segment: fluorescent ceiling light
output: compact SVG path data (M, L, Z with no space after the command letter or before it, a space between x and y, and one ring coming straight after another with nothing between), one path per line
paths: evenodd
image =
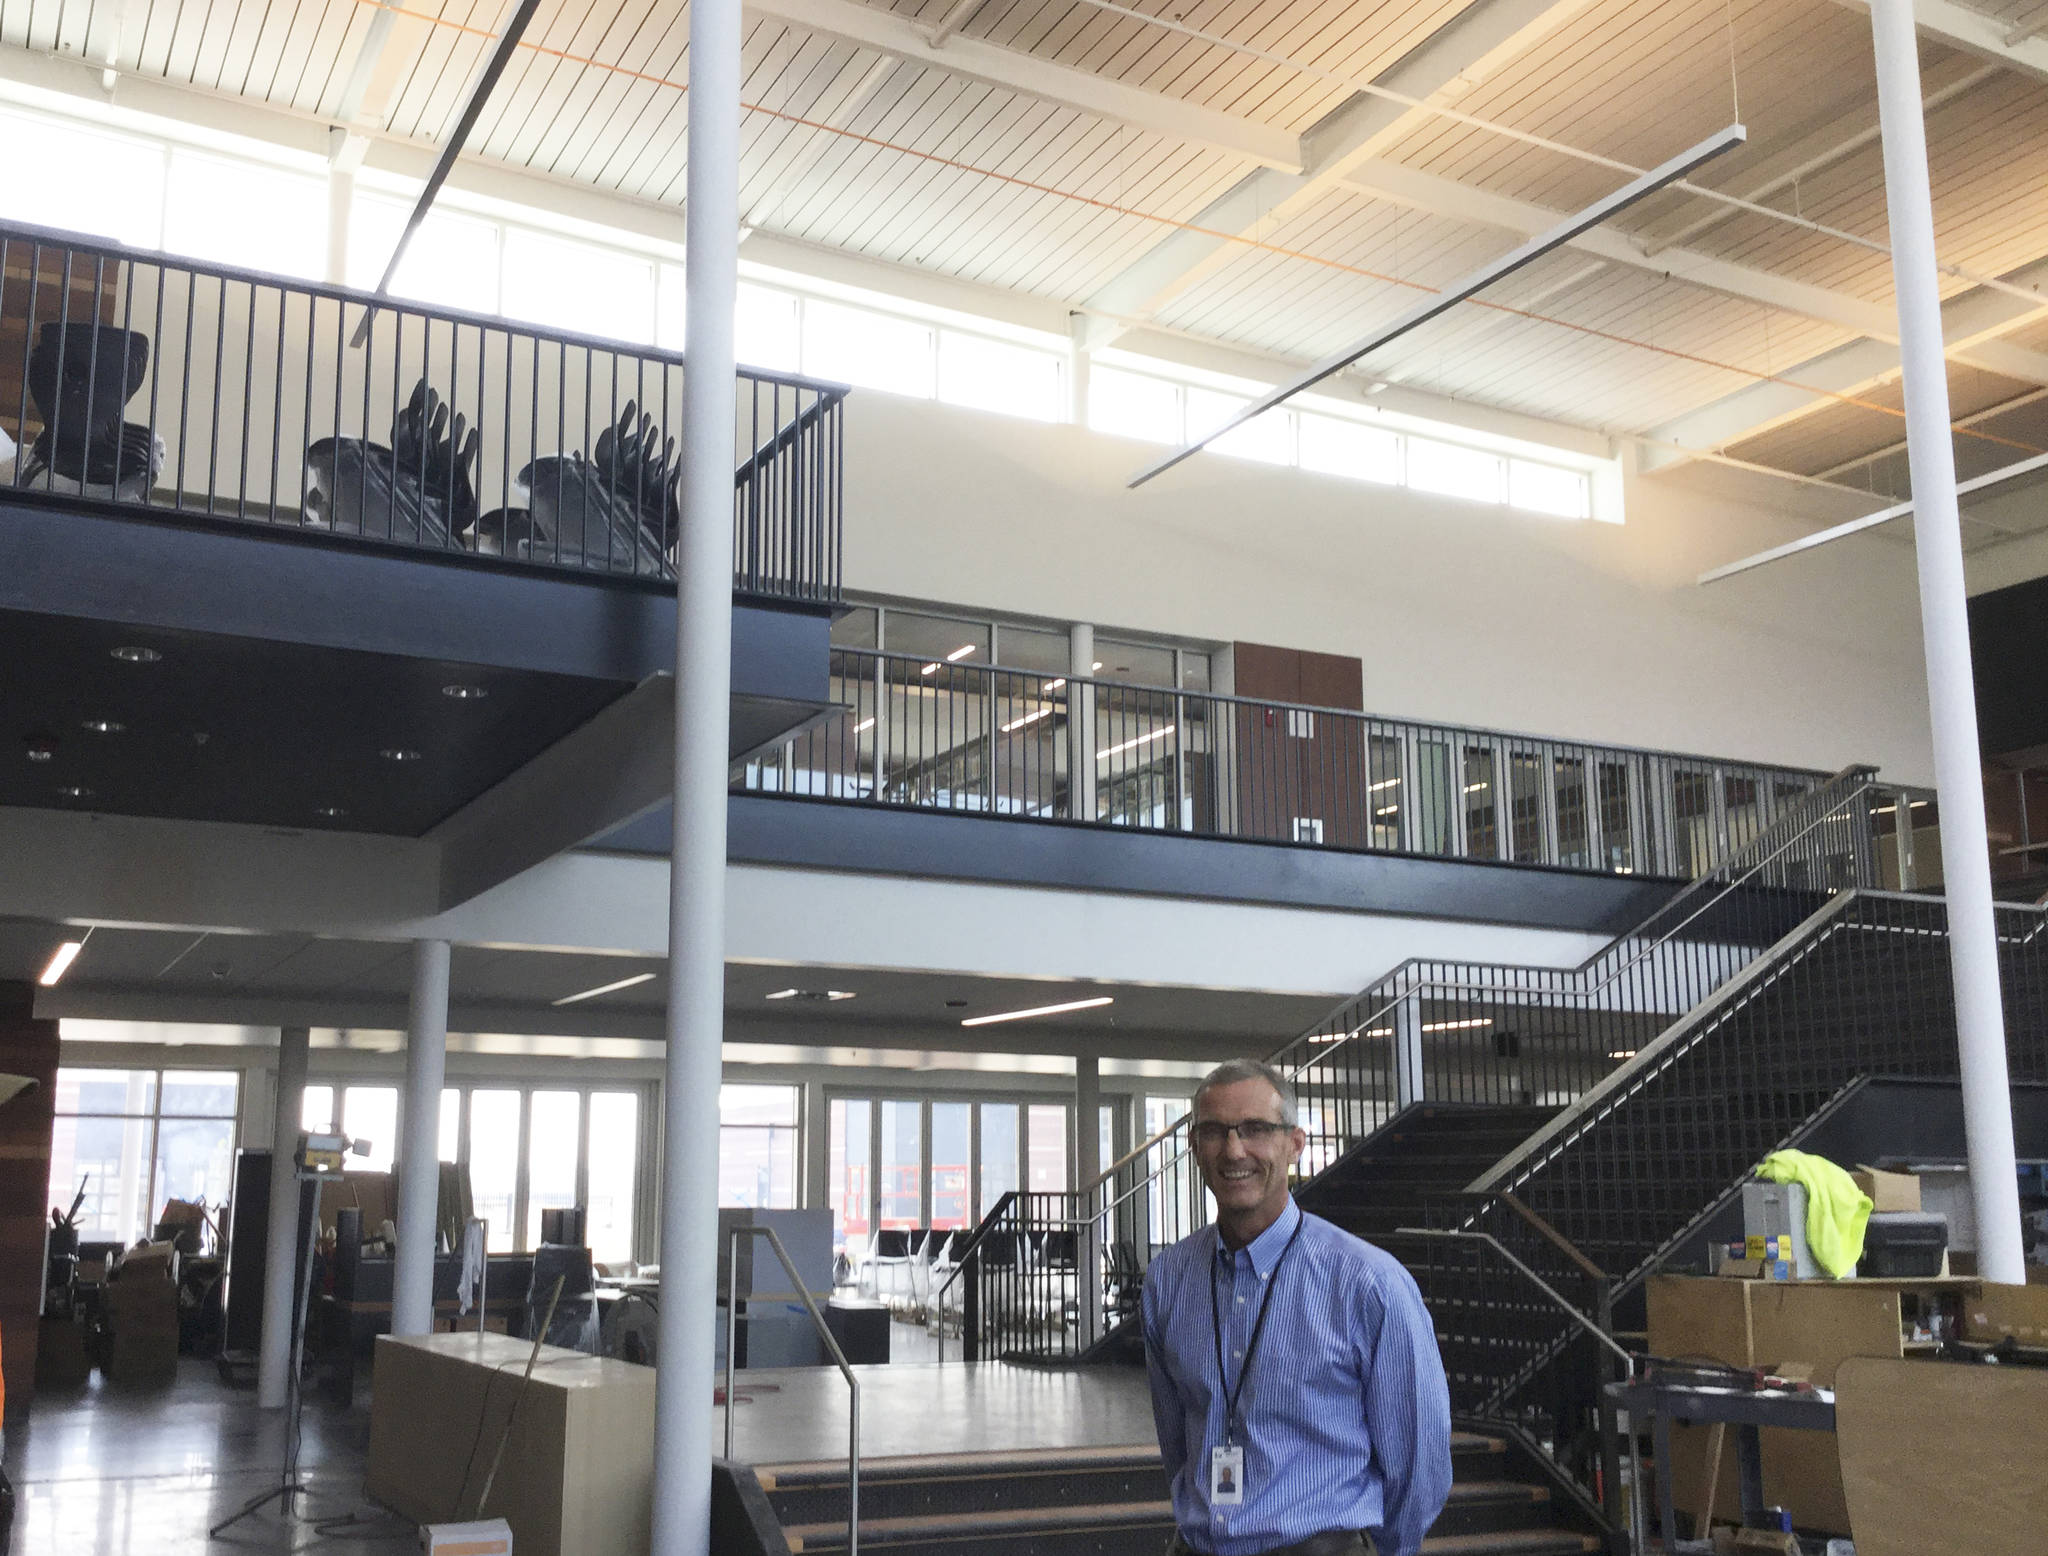
M963 1027L974 1027L1104 1006L1114 1003L1113 997L1105 996L964 1019L960 1022Z
M66 941L59 946L40 975L38 981L42 987L53 987L59 982L83 948L83 941Z
M1378 792L1388 788L1398 786L1401 782L1400 778L1396 777L1380 781L1369 785L1368 792Z
M950 653L946 657L948 662L956 662L974 653L977 647L972 643L963 645Z
M1608 1057L1612 1060L1627 1060L1636 1056L1637 1050L1630 1049L1626 1050L1609 1051Z
M657 975L653 972L645 972L597 987L585 990L553 1001L552 1005L556 1007L564 1006L618 991L653 980Z
M1390 805L1373 810L1374 817L1383 817L1398 814L1399 805Z
M1041 691L1048 693L1053 692L1063 688L1066 684L1065 678L1061 677L1049 681L1043 684Z
M939 662L932 662L924 665L919 672L921 676L930 676L935 673L940 667Z
M834 989L814 990L789 988L767 994L764 998L773 1001L799 999L808 1002L838 1002L855 998L855 992Z
M857 735L863 733L874 727L876 719L873 715L855 725L853 732Z
M1009 733L1050 715L1054 710L1048 707L1043 707L1000 725L1001 732Z
M1474 1018L1423 1024L1420 1029L1423 1033L1428 1033L1490 1027L1493 1023L1492 1018Z
M1488 789L1491 785L1486 781L1481 781L1476 783L1465 785L1463 789L1464 793L1469 794Z
M1098 761L1172 735L1175 731L1176 725L1169 724L1147 734L1126 741L1098 753Z

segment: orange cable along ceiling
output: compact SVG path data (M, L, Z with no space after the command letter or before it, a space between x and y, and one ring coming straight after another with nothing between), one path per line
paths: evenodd
M1121 216L1433 295L1441 288L1314 253L1143 210L984 167L783 110L742 101L743 110L896 154ZM1821 398L1903 420L1904 410L1859 396L1640 339L1504 303L1474 297L1470 305L1765 383L1773 383ZM686 93L688 83L522 39L516 47L550 58ZM353 0L358 4L490 41L499 36L486 29L377 0ZM1955 434L2033 454L2048 452L2035 446L1952 421Z

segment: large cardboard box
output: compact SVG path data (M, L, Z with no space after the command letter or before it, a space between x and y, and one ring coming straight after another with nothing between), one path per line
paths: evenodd
M1839 1364L1850 1356L1903 1356L1899 1294L1895 1288L1852 1282L1788 1282L1667 1276L1653 1278L1648 1285L1648 1347L1654 1356L1707 1358L1742 1368L1805 1364L1815 1385L1831 1388ZM1768 1428L1761 1435L1766 1500L1789 1509L1801 1528L1845 1534L1850 1532L1834 1438L1823 1433ZM1711 1427L1679 1425L1673 1429L1671 1473L1675 1507L1697 1519L1703 1513ZM1715 1482L1713 1517L1740 1521L1739 1481L1733 1432L1722 1431L1722 1461Z
M1917 1212L1922 1209L1920 1182L1916 1175L1883 1171L1867 1167L1859 1167L1851 1173L1852 1181L1873 1201L1873 1213Z
M1964 1298L1962 1336L1975 1343L1994 1344L2008 1336L2029 1349L2048 1349L2048 1285L2011 1285L1986 1282Z
M421 1524L471 1520L501 1434L509 1428L504 1455L481 1516L505 1518L520 1556L646 1556L650 1540L655 1370L543 1345L531 1380L521 1381L532 1342L467 1332L377 1339L366 1491L401 1515Z

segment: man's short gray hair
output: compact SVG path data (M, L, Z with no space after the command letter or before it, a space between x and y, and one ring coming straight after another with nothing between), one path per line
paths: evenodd
M1234 1058L1219 1064L1202 1080L1193 1100L1198 1107L1202 1095L1210 1089L1250 1080L1262 1080L1272 1087L1280 1101L1282 1121L1292 1127L1298 1124L1296 1093L1290 1081L1275 1067L1265 1062L1249 1058Z

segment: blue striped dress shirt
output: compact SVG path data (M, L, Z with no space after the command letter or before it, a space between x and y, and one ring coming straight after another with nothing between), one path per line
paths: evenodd
M1411 1276L1391 1255L1298 1208L1290 1198L1280 1218L1242 1250L1229 1250L1213 1226L1184 1239L1154 1259L1144 1282L1143 1319L1154 1412L1177 1522L1187 1543L1210 1556L1247 1556L1330 1530L1371 1530L1382 1556L1413 1556L1444 1504L1451 1482L1449 1395L1432 1322ZM1210 1506L1209 1454L1224 1441L1225 1392L1218 1379L1215 1316L1221 1312L1227 1385L1236 1388L1262 1300L1270 1288L1271 1309L1240 1404L1236 1443L1245 1450L1242 1505ZM1298 1226L1302 1235L1275 1277L1275 1268Z

